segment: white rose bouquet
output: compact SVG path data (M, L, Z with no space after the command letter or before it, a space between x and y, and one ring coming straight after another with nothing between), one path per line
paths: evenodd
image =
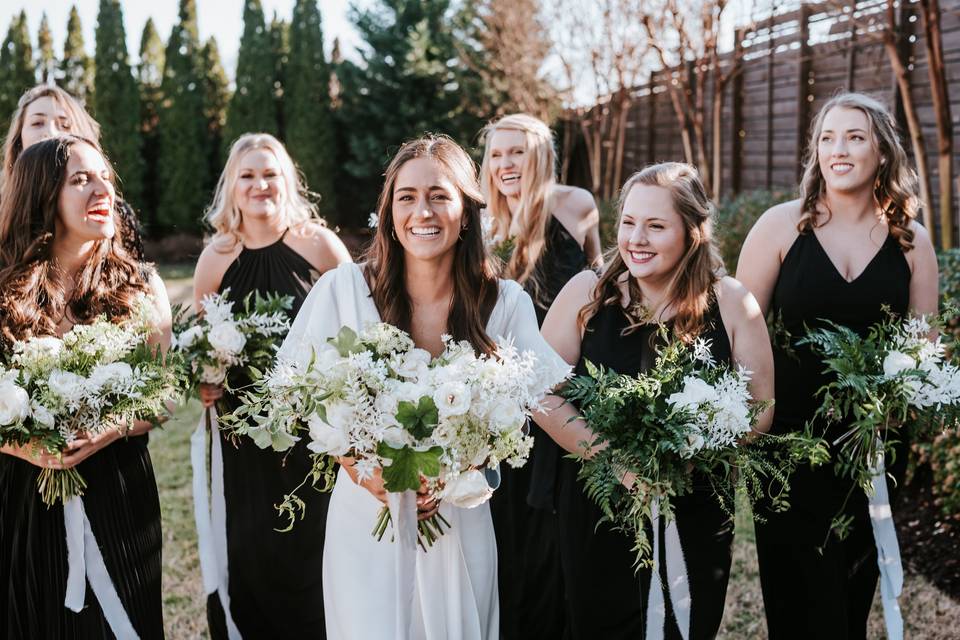
M67 444L82 436L99 434L109 429L126 429L136 420L154 420L166 411L166 403L181 394L183 389L183 365L176 356L164 358L158 349L146 343L157 324L156 311L151 299L141 294L130 318L122 323L113 323L102 317L90 324L76 325L61 338L43 336L16 343L7 358L8 367L0 367L0 444L33 445L37 452L44 450L51 454L62 452ZM87 485L76 469L43 469L39 477L39 488L45 504L51 505L82 494Z
M575 378L565 388L562 395L579 406L581 414L594 435L592 457L583 459L579 477L584 480L586 493L600 506L606 520L634 537L638 565L650 565L652 548L647 525L654 520L654 504L667 519L673 516L671 498L692 492L694 475L707 479L721 504L732 514L734 493L739 485L753 501L762 496L769 478L775 478L785 485L793 468L803 461L822 460L825 451L819 441L801 436L771 436L752 432L752 426L770 403L754 401L749 392L750 371L713 361L709 342L699 339L688 345L679 341L670 342L660 353L653 369L636 376L620 375L587 362L588 375ZM627 472L637 477L628 489L621 484Z

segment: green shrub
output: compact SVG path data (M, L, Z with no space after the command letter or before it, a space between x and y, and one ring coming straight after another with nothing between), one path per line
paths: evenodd
M714 220L714 235L728 273L731 275L735 274L740 251L747 234L762 213L771 207L795 197L789 191L759 191L745 192L723 201L717 209Z
M597 203L600 216L599 229L600 233L601 249L604 253L616 245L617 233L617 202L615 198L610 200L601 200Z

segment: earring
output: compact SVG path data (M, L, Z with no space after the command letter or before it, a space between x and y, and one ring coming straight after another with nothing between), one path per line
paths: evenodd
M467 226L463 226L460 228L460 232L458 234L458 240L462 241L463 239L462 234L466 229L467 231Z
M392 239L396 242L397 238L394 227L391 227L391 231L390 231Z

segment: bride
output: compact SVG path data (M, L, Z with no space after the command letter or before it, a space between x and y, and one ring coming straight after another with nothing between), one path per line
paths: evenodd
M443 350L442 335L469 341L479 353L492 353L497 338L512 339L517 348L536 351L546 379L558 382L569 369L540 337L533 305L526 293L513 281L498 280L485 248L480 213L483 205L474 162L451 139L440 136L428 136L404 144L387 168L377 211L379 219L375 237L362 264L344 264L324 275L313 288L280 351L281 357L308 360L312 347L318 347L345 325L357 330L372 322L385 321L409 332L417 346L436 356ZM370 534L379 509L389 501L380 474L359 483L351 460L343 458L329 507L323 563L324 601L327 633L331 638L364 640L369 638L495 640L499 635L495 538L488 503L469 510L432 502L425 494L417 495L417 517L424 520L439 511L452 526L425 553L407 544L377 540Z

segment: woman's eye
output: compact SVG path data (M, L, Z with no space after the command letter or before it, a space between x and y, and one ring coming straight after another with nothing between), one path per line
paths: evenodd
M628 219L624 219L620 222L622 226L633 226L633 221Z
M651 223L650 228L656 230L661 230L664 228L663 225L659 224L652 224Z

